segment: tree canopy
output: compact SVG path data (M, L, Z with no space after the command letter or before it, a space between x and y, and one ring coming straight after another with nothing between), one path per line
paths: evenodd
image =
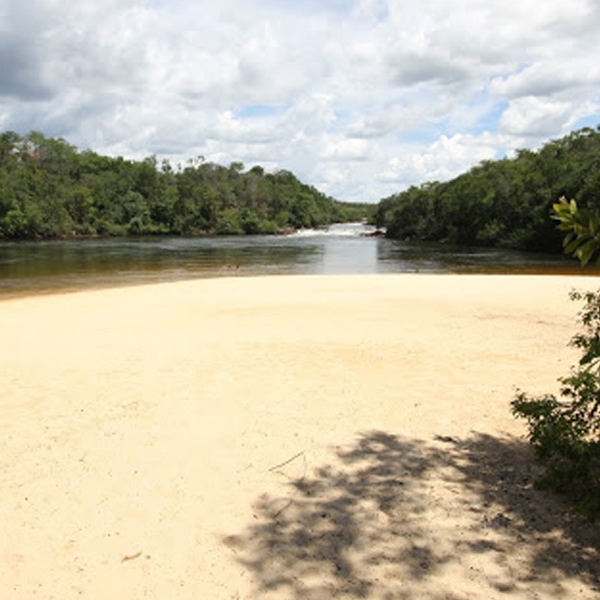
M562 196L575 200L580 209L595 211L600 210L600 128L584 128L545 145L539 151L519 150L514 158L483 162L450 181L426 183L381 200L378 206L376 220L378 226L387 228L387 235L392 238L449 242L464 245L505 247L537 251L557 252L561 247L561 235L550 218L553 206Z
M311 186L301 183L291 172L282 170L270 174L258 165L246 171L242 162L233 162L228 167L205 161L202 156L175 166L165 160L159 164L155 155L136 161L100 155L90 150L80 151L64 140L49 138L36 131L22 137L13 132L0 133L0 239L12 239L107 235L163 234L193 235L202 234L245 234L274 233L297 228L322 226L329 223L364 219L374 211L374 205L349 204L336 201Z

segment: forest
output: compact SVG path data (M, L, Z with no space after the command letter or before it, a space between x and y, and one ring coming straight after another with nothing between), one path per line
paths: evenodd
M222 234L273 234L301 228L322 226L333 222L356 221L372 216L375 205L342 203L326 196L313 187L302 183L290 172L283 170L268 174L260 165L246 171L242 162L233 162L227 167L207 161L199 157L174 166L167 159L159 162L154 155L139 161L100 155L90 150L80 151L64 140L49 138L38 132L22 136L10 131L0 135L0 239L39 239L84 236L109 236L163 234L181 235Z
M519 150L513 158L482 162L467 172L447 182L431 182L416 186L381 200L377 209L376 224L387 229L388 237L398 239L448 242L453 244L512 248L530 251L559 252L562 246L562 235L552 217L552 205L562 197L576 200L579 207L593 211L600 210L600 126L596 129L585 128L575 131L564 137L545 144L539 151Z

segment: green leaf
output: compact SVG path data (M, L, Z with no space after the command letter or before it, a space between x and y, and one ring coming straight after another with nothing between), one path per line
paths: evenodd
M564 251L567 254L571 254L579 247L581 243L580 239L577 238L571 241L565 246ZM564 240L567 241L568 237Z

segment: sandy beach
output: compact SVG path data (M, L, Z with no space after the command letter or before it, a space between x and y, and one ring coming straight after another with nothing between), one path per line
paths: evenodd
M600 289L600 278L524 276L394 275L221 278L0 301L0 376L3 383L0 447L0 598L169 600L338 599L600 598L600 531L566 514L560 501L532 487L536 469L524 439L525 425L511 416L509 404L518 388L534 393L554 392L578 354L566 345L576 329L577 305L568 299L570 289Z

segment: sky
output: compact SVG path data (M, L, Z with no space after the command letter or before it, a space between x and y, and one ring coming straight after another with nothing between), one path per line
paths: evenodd
M234 0L0 0L0 130L25 134L33 130L103 154L139 159L152 155L179 165L198 158L225 165L240 161L248 168L258 164L270 171L284 169L328 195L343 201L374 202L414 185L450 179L482 161L510 157L517 148L535 149L576 129L600 124L600 2L591 0Z

